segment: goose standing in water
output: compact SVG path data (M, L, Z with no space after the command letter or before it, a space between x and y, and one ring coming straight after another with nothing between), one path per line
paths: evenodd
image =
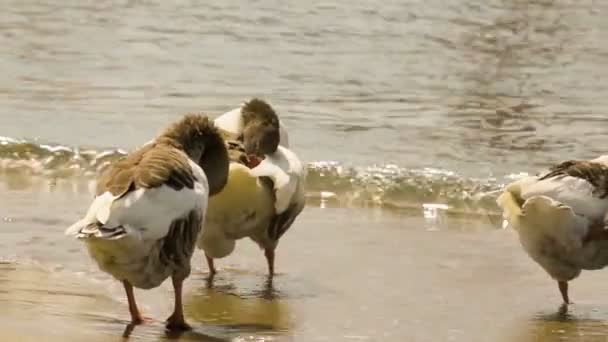
M101 269L123 283L127 296L132 324L142 323L143 319L137 307L132 287L147 289L158 287L166 278L171 277L175 293L175 309L167 321L167 328L179 330L189 328L184 319L182 308L182 282L189 276L191 268L190 262L199 232L203 228L209 196L218 193L227 183L229 163L225 142L212 122L205 115L189 114L166 129L158 138L110 166L98 179L96 196L85 217L67 229L65 233L84 240L91 256Z
M290 227L305 206L304 185L305 170L297 155L279 142L287 143L287 134L281 127L278 117L270 105L261 100L253 99L243 105L240 109L224 114L215 120L216 126L222 129L228 142L231 163L227 185L221 192L210 199L206 227L199 237L198 246L204 250L211 277L216 273L213 259L226 257L234 251L236 240L249 237L264 250L270 276L274 276L274 261L275 251L279 240Z
M497 202L504 211L506 222L518 233L520 241L527 254L543 268L550 276L556 280L564 303L569 305L568 282L578 277L582 270L595 270L603 268L608 264L608 232L605 228L608 210L608 156L603 156L589 161L567 161L555 166L543 175L526 177L507 185L503 193L498 197Z

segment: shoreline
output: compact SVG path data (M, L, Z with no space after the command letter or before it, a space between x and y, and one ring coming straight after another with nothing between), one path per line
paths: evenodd
M249 241L240 241L234 254L218 262L218 274L210 287L206 280L207 272L201 251L194 253L192 274L185 284L185 314L195 330L181 336L181 340L223 341L227 340L306 341L398 340L435 341L512 341L515 334L522 341L540 341L533 336L556 338L564 334L594 336L608 329L608 301L602 299L603 285L608 276L601 272L584 272L580 278L572 282L572 296L575 303L570 309L570 316L558 315L560 300L555 283L524 254L513 231L474 227L481 223L465 220L449 220L450 229L429 230L423 218L392 215L366 210L309 208L281 242L277 251L277 275L269 288L262 251ZM19 240L3 245L14 247L12 252L5 248L4 256L11 254L32 259L0 264L0 313L4 316L0 336L29 341L44 338L52 341L80 340L97 341L120 338L128 324L128 313L121 285L97 269L78 242L60 236L61 224L33 227L17 220L21 236L33 230L50 235L31 240ZM167 339L162 322L171 311L172 290L168 281L159 288L147 291L136 290L136 296L144 314L157 320L152 324L136 327L130 332L133 340Z

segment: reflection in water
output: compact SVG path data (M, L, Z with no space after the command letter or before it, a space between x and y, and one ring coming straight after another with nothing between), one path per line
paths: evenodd
M90 199L92 173L126 149L137 147L180 113L200 109L217 115L249 96L270 97L289 125L296 127L294 138L304 160L321 162L311 173L309 187L326 206L322 211L310 207L282 249L289 272L269 284L263 274L242 274L224 270L208 286L194 274L188 282L185 310L195 331L168 337L160 320L127 332L132 340L166 340L216 341L242 334L236 341L293 338L297 341L498 341L504 334L521 333L508 341L604 341L607 332L608 306L601 296L608 273L596 272L577 282L577 299L588 300L589 306L577 304L555 315L554 285L522 251L511 231L491 231L492 225L449 214L443 230L430 232L420 228L438 223L442 213L431 210L421 219L421 204L446 204L467 214L495 210L493 197L484 195L497 188L505 174L527 171L568 154L582 159L605 151L607 119L605 21L608 5L596 0L443 0L371 2L338 0L319 4L305 2L281 7L266 1L231 3L223 1L137 1L126 7L115 1L83 1L76 6L49 0L7 1L0 24L3 76L0 80L0 135L27 139L33 143L6 145L0 150L0 189L11 189L0 196L0 253L62 265L66 274L0 267L0 340L108 341L120 336L127 322L122 288L103 276L79 247L61 234ZM161 318L171 311L166 300L173 295L171 287L139 292L148 315ZM261 270L259 251L252 246L232 256L239 267ZM377 205L404 210L402 216L360 209ZM501 329L516 320L521 329Z
M136 325L129 323L126 325L122 334L123 341L127 341L133 338L138 339L145 336L147 340L152 338L160 340L170 339L171 340L190 341L213 342L229 342L230 340L224 338L212 336L202 332L198 331L199 327L193 327L193 330L187 331L173 331L165 329L165 323L163 322L150 321L140 325ZM159 331L163 331L162 336L158 334ZM138 335L132 335L136 332L141 333ZM156 330L151 333L152 329ZM138 331L139 328L142 332Z
M122 326L124 321L118 319L113 308L118 307L115 302L105 296L103 291L98 291L93 287L81 286L86 281L79 276L56 270L51 271L45 268L15 263L0 263L0 286L3 290L0 294L0 314L3 318L0 327L0 341L11 341L37 340L41 338L47 341L65 341L68 335L80 340L95 341L106 340L119 334L113 331L113 327Z
M289 332L292 326L287 298L274 288L274 280L265 276L263 282L258 275L238 275L222 273L207 279L206 286L195 292L185 300L185 311L192 320L215 325L232 330L283 334Z
M543 312L538 314L527 323L522 336L518 336L517 340L524 342L582 341L589 342L602 341L606 341L606 332L608 332L608 323L607 319L608 312L599 309L596 305L590 306L573 304L575 305L561 305L555 312Z
M180 332L176 331L171 331L165 330L165 337L170 340L188 341L209 342L231 342L231 340L212 336L202 333L195 331L197 330L189 331L184 331Z

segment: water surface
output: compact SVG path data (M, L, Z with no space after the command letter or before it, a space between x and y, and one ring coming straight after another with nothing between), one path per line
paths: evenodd
M164 126L186 112L203 111L215 116L233 108L249 97L260 96L271 101L288 127L294 150L306 161L309 172L307 184L308 207L278 247L278 275L271 285L267 282L263 257L256 247L244 241L230 258L220 261L221 273L209 284L200 253L195 256L195 270L187 285L186 312L196 330L180 337L185 340L234 341L604 341L608 304L602 297L603 272L587 272L572 284L573 307L561 311L556 284L522 252L513 232L500 230L500 214L494 202L497 190L505 183L564 159L593 157L602 153L608 126L605 82L608 51L602 39L608 28L608 5L596 0L384 1L338 1L289 4L276 1L89 1L69 2L0 0L0 174L0 259L2 335L5 339L106 340L121 337L128 323L123 287L97 270L79 243L65 238L61 232L85 210L98 171L156 135ZM165 335L161 322L171 310L171 287L166 283L158 290L137 292L142 308L160 321L130 331L131 340L159 340L176 337Z

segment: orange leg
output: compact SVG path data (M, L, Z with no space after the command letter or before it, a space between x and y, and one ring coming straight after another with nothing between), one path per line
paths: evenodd
M568 282L564 281L558 281L558 286L564 302L564 304L571 304L568 294Z
M271 276L271 278L274 274L274 265L275 253L274 249L265 249L265 256L267 260L268 266L269 276Z
M144 320L139 311L134 297L133 287L128 281L124 280L123 285L125 289L128 301L130 316L131 314L131 323L135 325L142 324Z
M205 257L208 265L210 276L212 276L216 274L216 270L214 264L214 260L205 254Z
M191 328L185 321L183 313L182 295L183 279L173 276L172 279L174 289L175 299L175 306L173 314L167 319L167 328L170 330L190 330Z

